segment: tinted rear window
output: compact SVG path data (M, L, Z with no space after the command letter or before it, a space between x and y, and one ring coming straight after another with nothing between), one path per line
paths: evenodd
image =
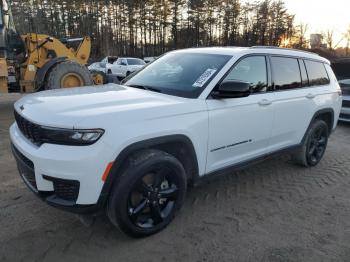
M326 85L330 83L330 81L324 65L323 63L314 61L304 60L305 63L308 75L309 80L309 84L310 86L321 85Z
M284 90L293 89L301 87L301 75L300 73L298 60L293 58L279 57L271 57L272 67L275 89L278 90Z

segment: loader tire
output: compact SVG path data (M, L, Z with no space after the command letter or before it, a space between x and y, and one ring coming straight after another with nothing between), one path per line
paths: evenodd
M75 62L70 61L67 61L56 64L53 68L48 74L46 78L46 82L44 88L46 90L56 89L63 88L68 88L93 85L93 81L89 71L86 67Z

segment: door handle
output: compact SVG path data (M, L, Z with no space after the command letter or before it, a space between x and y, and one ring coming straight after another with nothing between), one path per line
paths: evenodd
M262 100L258 103L260 106L267 106L272 104L272 102L270 100L264 99Z
M311 93L310 93L306 95L306 98L311 99L315 98L315 95Z

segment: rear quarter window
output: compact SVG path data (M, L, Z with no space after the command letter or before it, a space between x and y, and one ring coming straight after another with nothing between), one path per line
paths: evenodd
M322 85L326 85L330 83L330 80L326 71L324 64L320 62L306 60L304 61L305 63L307 72L309 80L309 85L312 86Z

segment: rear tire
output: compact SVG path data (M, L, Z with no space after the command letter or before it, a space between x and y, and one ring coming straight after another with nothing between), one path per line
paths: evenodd
M94 85L89 71L86 67L75 62L69 61L65 61L60 63L59 63L52 68L49 72L46 78L46 82L44 88L46 90L56 89L63 88L68 88L81 86L85 86Z
M317 119L313 122L307 132L303 143L300 149L292 155L292 158L296 164L306 167L310 167L315 166L320 162L326 150L328 142L329 132L329 128L325 121Z
M142 151L135 154L128 159L120 175L114 184L107 206L107 214L112 224L119 227L125 233L131 236L138 237L147 236L158 232L163 229L171 222L183 203L187 187L185 171L181 163L174 157L162 151L150 149Z

